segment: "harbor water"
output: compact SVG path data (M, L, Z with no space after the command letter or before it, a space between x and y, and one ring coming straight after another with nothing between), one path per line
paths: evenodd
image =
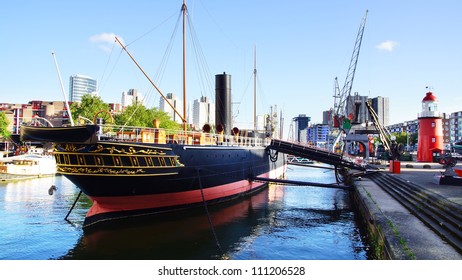
M348 191L337 189L303 186L272 185L251 197L230 203L199 208L192 211L150 216L140 219L120 221L88 232L82 231L82 222L91 203L85 195L81 195L66 222L65 218L78 196L79 190L63 176L11 182L0 182L0 215L1 219L0 234L0 260L94 259L173 260L223 259L246 260L358 260L369 259L369 247L360 226L355 208L351 203ZM288 179L324 183L335 183L335 177L331 170L289 165ZM51 196L49 190L53 184L57 187Z

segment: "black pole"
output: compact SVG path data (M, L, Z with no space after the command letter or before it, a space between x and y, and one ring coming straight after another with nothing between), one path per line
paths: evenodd
M72 206L68 212L65 218L63 218L67 221L68 221L68 217L75 206L80 197L80 196L82 192L83 191L80 191L77 197Z

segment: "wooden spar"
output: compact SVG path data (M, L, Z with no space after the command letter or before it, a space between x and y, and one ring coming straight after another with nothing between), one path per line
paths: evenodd
M66 95L60 72L54 51L52 54L54 61L55 67L57 71L58 77L60 82L61 88L63 95L67 112L68 112L70 121L71 122L71 126L74 126L74 124L68 101Z
M120 44L123 49L128 55L143 74L148 80L151 84L158 92L161 96L174 111L175 113L179 115L185 125L186 125L187 121L186 120L176 109L169 101L161 91L155 84L151 79L141 67L122 43L118 38L119 37L115 37L116 41Z

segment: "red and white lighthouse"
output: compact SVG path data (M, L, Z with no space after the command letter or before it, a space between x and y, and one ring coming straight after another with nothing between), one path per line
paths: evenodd
M418 148L417 161L422 162L432 162L434 155L440 154L444 150L443 137L442 117L437 107L438 102L437 99L432 92L427 92L422 101L422 112L418 116L419 123L418 140Z

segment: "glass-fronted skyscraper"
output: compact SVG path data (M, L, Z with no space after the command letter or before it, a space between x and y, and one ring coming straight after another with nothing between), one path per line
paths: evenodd
M91 78L86 76L80 75L74 75L70 77L69 88L69 101L72 102L81 102L82 96L86 94L96 94L97 92L97 80Z
M295 140L301 143L307 143L308 139L308 127L309 123L312 119L304 114L299 114L299 116L292 119L294 120L295 126L296 139Z

